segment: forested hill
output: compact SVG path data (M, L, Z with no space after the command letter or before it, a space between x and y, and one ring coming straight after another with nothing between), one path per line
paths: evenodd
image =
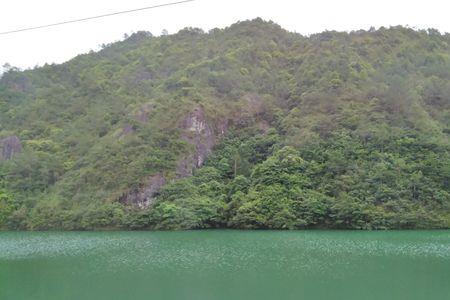
M79 56L62 65L50 65L26 71L10 70L0 79L0 227L6 229L55 229L78 230L108 228L143 229L250 228L296 229L301 228L343 228L366 229L415 228L449 228L450 223L450 35L433 30L419 31L403 27L346 33L329 31L307 37L285 31L274 23L257 19L206 32L188 27L176 34L154 37L148 32L135 33L123 41L105 46L101 51Z

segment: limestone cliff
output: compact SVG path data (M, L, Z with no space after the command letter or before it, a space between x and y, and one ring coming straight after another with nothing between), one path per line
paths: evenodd
M194 169L202 166L209 153L211 152L216 140L213 128L208 122L203 107L197 107L187 116L182 121L180 126L182 129L182 138L193 147L193 152L188 154L178 162L177 173L177 177L182 178L191 175Z
M120 202L125 204L134 206L140 209L144 209L148 207L152 204L154 197L160 189L166 183L166 179L164 177L162 173L158 173L150 177L145 185L142 189L131 192L121 197Z

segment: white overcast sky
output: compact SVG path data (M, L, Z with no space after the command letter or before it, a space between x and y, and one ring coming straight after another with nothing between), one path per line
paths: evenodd
M199 27L205 30L217 27L222 28L228 26L237 21L259 17L276 22L286 29L303 34L309 34L329 30L347 31L381 26L404 25L422 29L435 28L443 32L450 32L450 0L333 0L199 0L189 3L89 21L32 31L0 36L0 66L7 62L22 69L29 68L46 63L58 63L66 61L79 54L98 49L100 44L120 40L125 33L130 33L140 30L147 30L158 36L164 28L172 34L185 27ZM114 12L177 1L174 0L32 0L2 0L0 4L0 32Z

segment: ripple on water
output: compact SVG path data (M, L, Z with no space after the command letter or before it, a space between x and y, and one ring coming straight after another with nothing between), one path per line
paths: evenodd
M198 232L143 232L53 233L0 233L0 260L53 259L72 259L94 261L92 272L103 272L110 267L111 273L120 270L119 266L144 270L150 267L163 270L170 269L179 272L195 269L199 271L210 268L221 269L235 272L252 271L267 268L275 270L299 270L319 273L348 266L366 257L389 257L450 259L450 232L421 232L416 238L412 233L392 232L381 233L375 232L358 233L348 232L272 232L200 231Z

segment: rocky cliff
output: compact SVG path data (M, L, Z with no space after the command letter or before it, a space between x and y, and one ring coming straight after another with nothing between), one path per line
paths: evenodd
M11 160L14 155L22 152L22 145L20 139L16 136L10 136L0 140L0 149L1 151L0 160Z

